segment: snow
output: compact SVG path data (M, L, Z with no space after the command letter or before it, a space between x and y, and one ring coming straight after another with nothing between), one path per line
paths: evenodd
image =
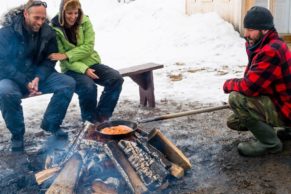
M89 16L93 24L96 35L95 48L99 53L103 63L117 69L134 65L138 65L149 62L159 63L164 65L164 69L154 70L155 92L157 102L164 100L173 100L179 102L183 102L187 101L194 102L218 104L222 102L226 102L228 95L224 94L222 89L223 83L226 79L234 77L241 77L247 60L244 45L244 39L240 37L239 33L235 31L232 25L222 19L215 13L196 14L189 16L185 15L185 2L181 0L137 0L130 3L120 3L116 0L81 0L84 12ZM38 112L43 112L48 103L49 99L52 95L45 95L40 97L25 99L23 103L26 118L34 115ZM138 86L126 77L120 99L121 100L139 101ZM21 4L24 0L11 0L1 2L0 13L1 15L10 8ZM51 19L59 10L59 0L47 1L48 5L48 15ZM71 103L78 105L78 100L75 95Z

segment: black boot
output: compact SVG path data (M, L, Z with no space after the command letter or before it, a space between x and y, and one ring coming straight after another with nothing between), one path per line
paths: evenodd
M68 139L68 133L63 131L61 128L55 125L49 125L48 122L47 122L43 120L43 122L41 124L41 128L46 131L51 132L54 136L55 137L58 139Z
M16 152L23 151L24 149L24 142L23 137L19 137L19 138L12 137L11 142L11 151Z
M52 134L58 139L68 139L68 133L62 130L62 129L58 129L52 132Z

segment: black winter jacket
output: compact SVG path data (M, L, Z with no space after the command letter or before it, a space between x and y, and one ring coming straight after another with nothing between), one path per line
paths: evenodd
M36 52L34 56L26 56L25 52L28 47L25 35L28 34L24 32L23 23L24 21L23 10L15 10L14 12L10 12L6 15L5 20L3 23L3 27L0 30L0 80L5 79L10 79L16 82L24 93L28 92L27 91L26 87L29 82L37 76L39 77L41 81L45 80L51 73L55 72L55 61L51 61L48 57L51 53L55 53L58 52L56 36L54 31L46 22L42 27L39 33L39 41L37 47Z

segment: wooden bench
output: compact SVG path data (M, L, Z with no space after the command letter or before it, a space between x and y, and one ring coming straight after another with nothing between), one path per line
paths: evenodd
M153 72L151 71L158 69L165 67L164 66L160 64L150 63L145 63L147 64L138 65L125 68L119 70L120 74L124 77L128 76L129 77L136 83L139 85L140 103L143 106L155 107L154 83L153 76Z
M136 83L139 85L140 103L140 104L144 106L155 107L154 85L153 76L153 70L163 68L164 66L160 64L150 63L145 63L147 64L138 65L125 68L119 70L120 74L124 77L128 76L129 77ZM29 96L25 96L23 99L31 97Z

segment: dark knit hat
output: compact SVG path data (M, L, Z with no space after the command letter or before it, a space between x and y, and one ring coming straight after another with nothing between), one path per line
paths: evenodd
M61 0L60 6L59 17L59 22L61 26L64 26L65 24L64 13L66 10L73 9L78 9L79 11L79 15L77 23L80 23L83 16L83 12L79 0Z
M270 29L274 27L273 18L273 17L270 11L266 8L258 6L254 6L249 10L244 18L244 28L259 30L266 30Z

